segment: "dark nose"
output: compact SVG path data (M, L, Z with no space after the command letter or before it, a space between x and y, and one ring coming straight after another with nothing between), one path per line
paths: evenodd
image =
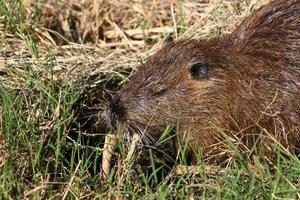
M116 128L117 122L122 122L124 120L126 113L125 109L121 104L120 99L117 97L113 97L107 108L106 113L107 119L110 125L114 128Z

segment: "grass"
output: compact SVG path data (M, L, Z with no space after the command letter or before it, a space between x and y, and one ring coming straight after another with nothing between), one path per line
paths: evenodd
M23 1L7 1L1 0L0 3L0 15L6 17L6 23L5 30L8 31L16 31L17 29L24 30L24 26L25 14L24 8Z
M47 44L42 40L38 32L34 32L26 17L26 8L23 1L10 1L0 0L0 19L5 18L1 31L1 52L0 61L4 62L0 69L0 199L7 199L119 199L257 199L300 199L300 160L294 156L287 156L284 150L275 146L276 154L273 160L269 160L261 156L251 157L251 153L238 153L227 166L209 166L205 165L200 154L197 173L175 173L174 169L164 174L165 167L155 163L155 146L146 152L150 160L151 171L147 174L138 174L135 170L140 154L136 151L132 159L126 160L128 155L122 143L118 144L117 151L108 180L102 180L99 175L102 153L104 128L99 123L99 110L103 110L104 102L107 95L120 88L133 73L132 66L136 65L136 59L131 60L127 57L137 57L136 53L113 46L110 50L103 47L93 48L86 45L54 47ZM184 6L180 4L174 16L178 21L177 31L180 35L190 24L184 22L190 17L184 15ZM152 38L144 32L149 24L134 11L134 16L138 18L136 26L142 28L143 35L140 40L148 40ZM171 126L163 134L157 144L165 143L170 137ZM176 164L185 164L186 160L184 153L186 146L181 146L182 153ZM173 24L174 20L171 16L168 23ZM99 73L95 70L98 66L102 69ZM38 22L34 20L33 24L38 27ZM153 47L146 46L141 48L149 49ZM70 77L79 77L74 80ZM126 59L121 56L125 54Z
M262 159L257 159L252 169L246 164L248 160L243 157L237 157L222 172L213 174L205 170L201 170L199 175L189 174L177 175L173 173L163 180L159 180L156 173L148 175L134 175L130 172L124 173L122 177L118 176L115 168L107 181L102 181L99 177L99 160L101 156L101 149L95 147L101 146L101 141L92 148L86 147L80 133L74 142L66 140L69 133L69 126L73 119L72 112L72 106L79 97L78 88L71 87L65 83L50 82L46 84L28 72L25 77L32 89L16 91L11 91L1 87L1 99L3 135L5 143L4 148L5 155L0 168L0 193L3 198L21 199L25 197L34 199L60 197L78 198L83 196L104 199L108 197L113 198L124 196L130 199L157 199L174 198L185 199L189 197L221 199L272 199L285 198L296 199L300 192L299 182L300 162L297 158L283 156L280 149L274 162L275 169L269 168L273 166ZM204 169L204 165L199 165L199 169ZM152 166L155 172L155 165L152 161ZM125 157L125 152L121 156Z

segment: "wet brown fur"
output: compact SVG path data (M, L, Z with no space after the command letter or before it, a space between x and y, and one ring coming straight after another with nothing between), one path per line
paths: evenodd
M140 133L144 144L150 144L155 142L169 124L177 125L179 139L187 138L191 149L202 149L205 157L217 162L225 153L227 135L232 142L244 149L251 148L256 140L266 154L272 151L270 145L279 142L286 148L293 150L300 147L300 0L275 0L264 6L245 19L232 34L206 41L182 40L168 43L140 67L127 86L113 97L112 103L117 104L120 113L118 120L122 126L125 141L129 142L133 133ZM195 61L206 61L210 67L209 77L202 80L192 80L189 72L190 64Z

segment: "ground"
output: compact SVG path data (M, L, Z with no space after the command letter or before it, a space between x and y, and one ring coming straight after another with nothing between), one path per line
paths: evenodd
M107 97L126 83L140 63L159 48L164 37L171 35L178 39L185 38L207 39L231 32L239 22L256 8L267 2L263 0L205 0L195 1L165 0L161 1L153 0L148 1L128 0L124 1L84 0L58 1L52 0L25 0L21 1L9 0L0 0L0 178L0 196L4 199L122 199L282 199L300 199L300 160L279 148L274 160L270 161L262 156L252 157L238 153L227 166L208 166L200 163L195 173L179 172L173 169L164 178L154 172L148 176L135 174L130 170L133 163L125 159L126 156L120 145L119 153L115 155L113 167L109 178L105 180L100 178L101 158L103 150L104 136L108 132L103 125L102 111L107 103Z

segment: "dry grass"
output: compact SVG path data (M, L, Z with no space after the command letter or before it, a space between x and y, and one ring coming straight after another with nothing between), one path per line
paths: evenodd
M25 0L26 22L27 28L35 39L39 57L38 61L32 54L29 45L24 35L9 34L2 29L0 38L5 38L2 43L0 62L0 71L6 73L11 66L17 66L21 71L24 64L34 64L33 70L39 72L39 65L47 63L51 59L56 62L55 73L55 79L77 80L83 77L100 73L112 73L113 69L118 67L133 68L137 67L139 59L144 59L160 47L161 38L171 34L183 37L207 38L230 32L241 19L247 15L254 8L261 4L266 0L239 1L229 0L225 1L217 0L188 1L182 2L178 0L150 1L139 1L135 0L119 1L87 0L56 1L50 0L39 3L33 0ZM18 81L10 76L0 78L8 86L20 88L23 81ZM7 20L4 16L1 21L3 28ZM18 7L14 6L13 10L17 11ZM35 23L39 17L39 24ZM184 30L184 34L177 32ZM12 6L7 3L8 7Z

